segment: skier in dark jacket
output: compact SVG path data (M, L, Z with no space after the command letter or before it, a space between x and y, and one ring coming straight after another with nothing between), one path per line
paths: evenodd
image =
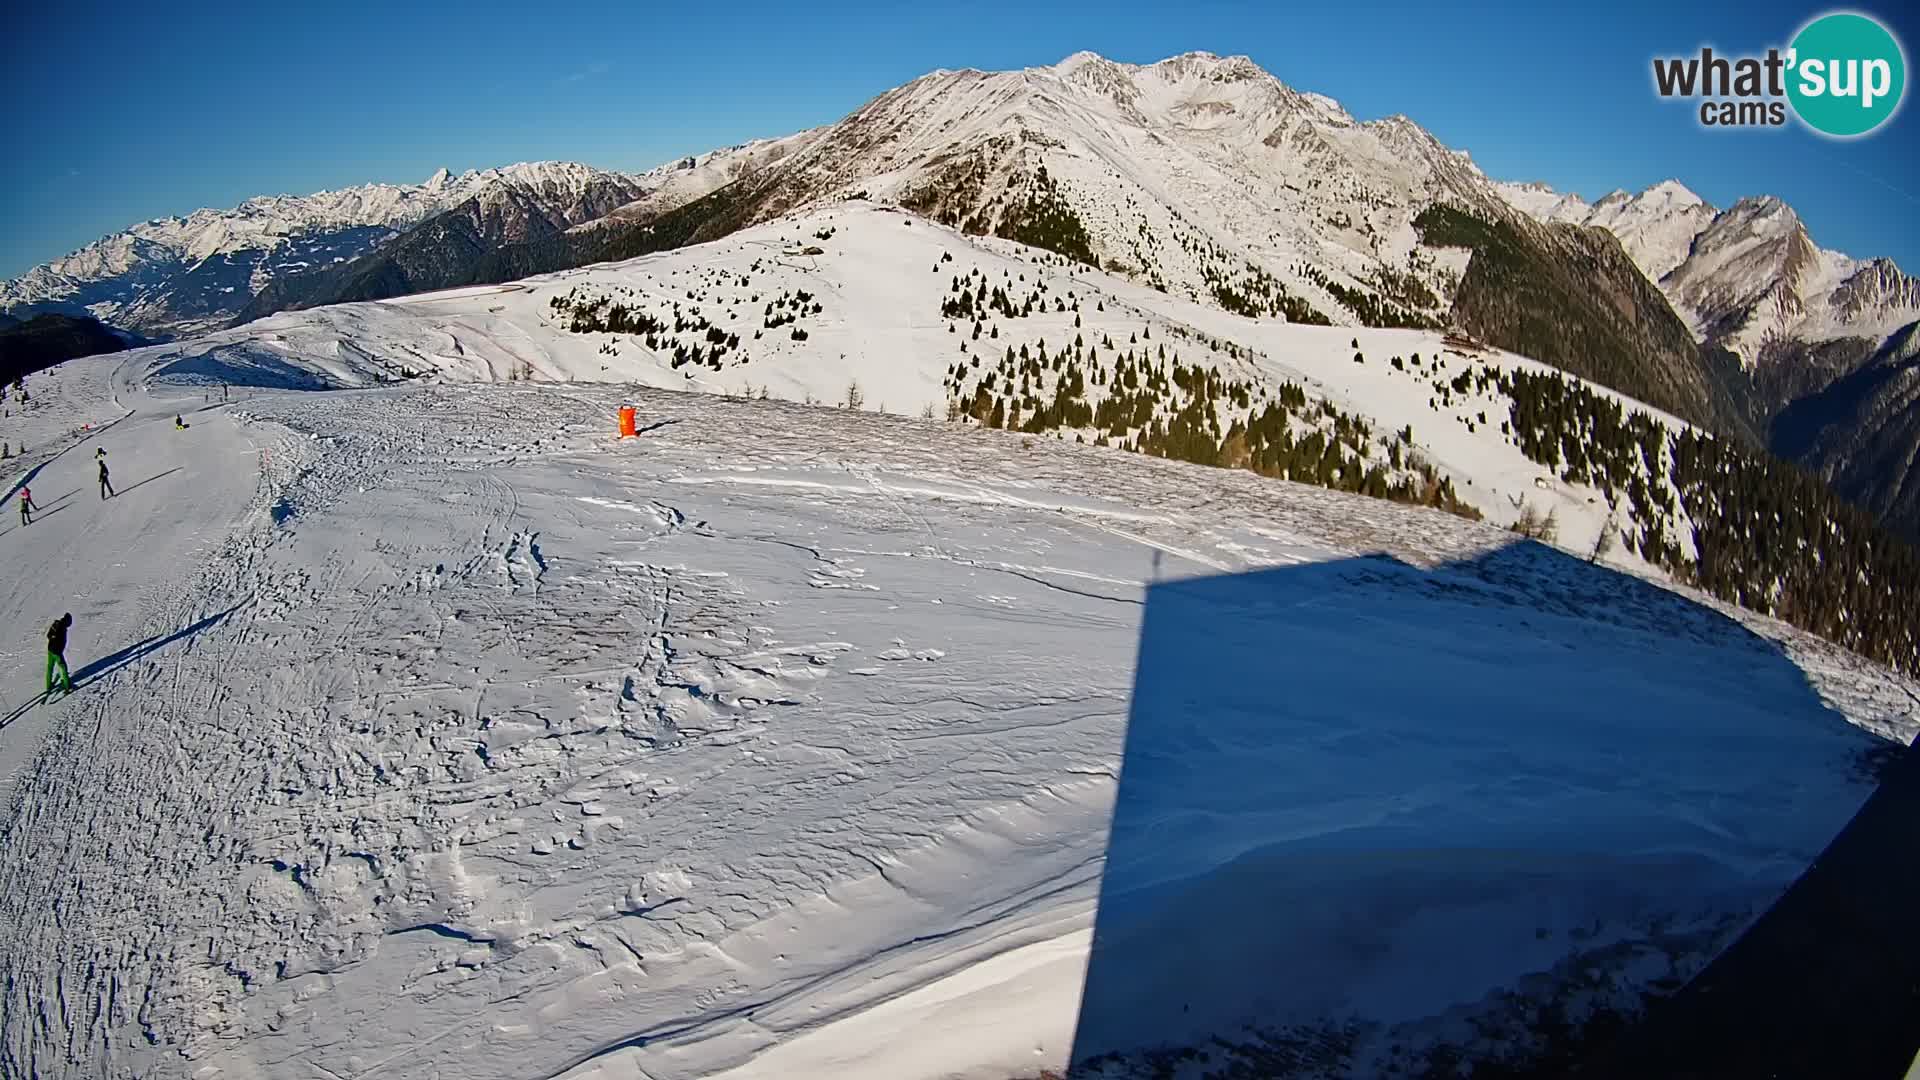
M109 479L109 469L104 455L97 458L98 464L98 477L102 501L115 494Z
M31 498L30 490L23 486L20 492L19 501L20 514L23 527L31 524L31 512L37 509Z
M68 612L50 624L47 633L48 654L46 678L46 694L51 695L56 687L55 675L57 670L59 676L58 687L63 692L70 692L72 688L68 667L64 657L68 631L74 619Z

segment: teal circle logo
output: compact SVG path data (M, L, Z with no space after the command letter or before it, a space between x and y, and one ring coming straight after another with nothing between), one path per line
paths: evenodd
M1855 13L1833 13L1817 18L1803 27L1790 44L1788 97L1796 114L1812 129L1830 136L1848 138L1867 134L1886 122L1897 111L1905 89L1905 57L1899 42L1877 20Z

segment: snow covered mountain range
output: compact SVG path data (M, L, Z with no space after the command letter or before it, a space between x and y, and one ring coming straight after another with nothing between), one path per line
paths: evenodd
M1743 198L1724 211L1715 208L1674 179L1633 194L1618 190L1590 205L1576 195L1561 195L1541 184L1500 184L1495 186L1512 204L1540 220L1602 227L1613 233L1648 278L1658 284L1704 342L1732 350L1748 368L1763 360L1769 346L1791 341L1815 342L1850 336L1881 340L1920 317L1920 282L1904 274L1888 258L1861 260L1817 246L1792 208L1773 196Z
M1474 416L1506 405L1498 393L1462 390L1434 408L1435 384L1472 367L1433 330L1347 328L1259 322L999 238L979 237L863 200L820 205L699 245L512 282L283 313L160 349L159 378L362 388L413 379L439 381L611 382L802 402L844 403L851 385L873 411L945 417L952 407L978 408L985 422L995 401L1013 409L996 426L1019 428L1075 381L1063 368L1069 357L1085 369L1081 394L1091 406L1118 391L1101 387L1134 356L1244 384L1250 408L1281 399L1289 383L1378 430L1344 443L1403 480L1412 466L1386 466L1394 431L1419 428L1402 450L1423 456L1481 516L1506 525L1525 501L1557 509L1567 543L1590 548L1608 513L1585 486L1533 484L1540 472L1501 431ZM1035 432L1132 445L1150 425L1166 429L1179 413L1178 392L1149 386L1154 401L1136 418L1079 421L1063 414ZM1518 357L1486 354L1473 363L1545 373L1552 369ZM1307 425L1335 426L1323 415L1301 419Z
M1729 347L1751 365L1770 339L1884 336L1920 316L1920 286L1886 259L1860 260L1815 246L1792 208L1772 197L1747 198L1720 212L1671 179L1636 195L1616 191L1592 205L1539 184L1498 183L1404 115L1362 123L1323 95L1295 91L1245 58L1194 52L1149 65L1123 64L1083 51L1051 67L1006 72L938 71L878 97L835 125L670 162L641 175L620 174L562 161L436 175L417 185L374 184L304 196L262 196L232 208L140 223L0 285L0 311L60 303L87 307L104 321L144 332L189 332L213 325L214 309L243 306L193 301L194 287L256 293L274 276L351 261L409 227L476 197L532 196L574 225L600 229L665 213L744 177L777 180L758 217L858 189L962 220L1019 195L1043 164L1103 263L1133 267L1150 280L1200 297L1257 263L1338 324L1363 320L1309 270L1369 292L1383 273L1409 271L1434 286L1449 276L1422 262L1411 218L1435 200L1496 216L1509 205L1542 222L1598 226L1610 231L1706 342ZM615 209L597 214L590 194L601 185L629 194ZM229 264L218 286L206 279L216 258Z
M1031 191L1042 165L1094 257L1191 296L1210 297L1218 287L1264 271L1336 324L1366 321L1339 289L1382 295L1390 278L1404 273L1435 290L1434 298L1381 295L1421 314L1439 315L1459 266L1424 258L1411 220L1436 200L1495 217L1511 206L1542 222L1600 226L1610 231L1706 342L1731 348L1751 365L1771 339L1886 335L1920 316L1920 287L1885 259L1858 260L1816 247L1790 206L1770 197L1746 199L1719 212L1674 180L1633 196L1619 191L1592 205L1540 185L1491 182L1469 159L1402 115L1361 123L1325 96L1293 90L1245 58L1189 53L1150 65L1123 64L1083 51L1051 67L1006 72L938 71L881 95L835 125L679 160L633 176L551 161L433 177L419 185L377 184L311 195L256 197L236 208L144 222L0 285L0 311L61 304L86 307L105 321L150 334L208 329L279 275L348 263L430 217L477 197L531 196L571 226L595 231L663 214L740 179L768 188L751 215L759 221L804 203L855 191L983 225ZM598 186L629 195L601 213Z
M1175 296L1243 315L1348 326L1463 327L1485 340L1533 356L1710 428L1789 452L1792 445L1826 448L1801 460L1908 533L1920 535L1920 474L1898 418L1919 377L1889 351L1893 336L1920 316L1920 286L1886 260L1858 260L1816 247L1791 208L1773 198L1745 199L1720 212L1674 181L1588 203L1541 186L1497 182L1404 115L1360 122L1327 97L1290 88L1246 58L1195 52L1140 66L1081 52L1051 66L1004 72L938 71L882 94L832 125L672 162L635 177L552 163L293 199L252 200L237 210L139 226L0 287L0 311L75 305L154 336L193 333L282 310L510 280L705 240L850 196L904 207L961 229L1043 247ZM1840 391L1844 378L1872 370L1872 392Z
M183 218L161 218L139 223L0 285L0 309L16 313L84 310L110 324L154 336L187 335L226 325L270 282L291 274L350 261L430 217L470 203L485 206L516 200L531 202L569 225L604 214L610 205L625 204L644 190L639 179L574 163L539 162L451 174L443 168L420 184L375 184L302 196L257 196L230 210L201 209Z

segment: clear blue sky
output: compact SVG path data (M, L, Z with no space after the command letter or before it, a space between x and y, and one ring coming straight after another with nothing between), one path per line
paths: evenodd
M1282 4L1187 3L846 5L828 15L799 4L492 3L480 0L448 8L342 0L327 4L164 5L24 4L0 37L0 91L8 105L0 167L0 276L8 276L141 219L233 204L253 194L312 191L370 181L421 181L441 165L458 170L532 159L568 159L623 169L836 120L872 96L937 67L1001 69L1051 63L1081 48L1138 63L1194 49L1250 56L1289 85L1334 96L1362 120L1404 112L1501 179L1536 179L1591 197L1676 176L1718 206L1747 194L1778 194L1799 209L1818 243L1860 256L1887 255L1920 274L1920 109L1910 102L1889 125L1865 140L1829 142L1799 130L1701 131L1687 106L1654 98L1648 61L1710 45L1731 52L1781 45L1820 8L1761 3L1567 8L1528 2L1472 7L1346 2L1287 12ZM1900 34L1910 56L1920 55L1920 20L1896 6L1865 6Z

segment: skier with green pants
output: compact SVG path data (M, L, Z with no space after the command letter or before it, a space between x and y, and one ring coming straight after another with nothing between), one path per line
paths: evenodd
M69 612L50 624L47 633L48 653L46 679L46 695L51 696L56 688L55 675L58 671L58 687L63 693L72 691L70 675L64 655L68 631L74 619Z

